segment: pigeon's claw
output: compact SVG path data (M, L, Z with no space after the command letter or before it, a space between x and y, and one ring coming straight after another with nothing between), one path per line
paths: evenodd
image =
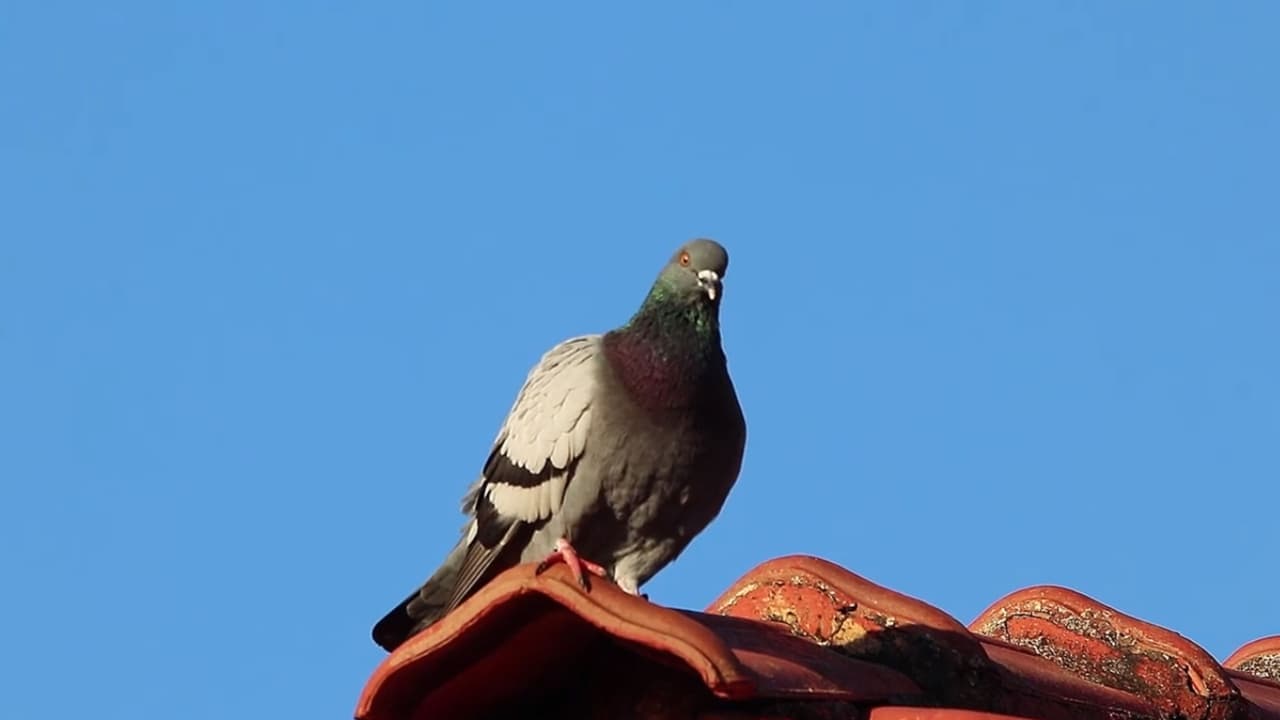
M540 574L558 561L563 561L574 578L583 589L589 591L590 587L587 578L584 574L584 570L591 574L604 578L609 577L604 568L597 564L580 557L567 539L562 537L555 542L554 550L536 567L535 574Z

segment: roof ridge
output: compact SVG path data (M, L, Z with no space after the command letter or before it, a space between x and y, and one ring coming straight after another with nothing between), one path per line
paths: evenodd
M610 582L598 581L585 593L561 565L539 575L530 564L504 571L461 606L387 656L367 683L356 710L358 720L422 720L429 717L506 717L515 710L536 716L649 717L651 711L692 718L725 711L736 717L783 717L825 712L824 717L974 719L1000 716L1059 720L1280 720L1280 685L1270 673L1280 671L1280 635L1246 643L1221 665L1199 645L1170 630L1136 619L1075 590L1054 586L1027 587L1002 597L967 626L928 603L881 586L819 557L795 555L769 560L746 573L703 612L670 609L627 594Z

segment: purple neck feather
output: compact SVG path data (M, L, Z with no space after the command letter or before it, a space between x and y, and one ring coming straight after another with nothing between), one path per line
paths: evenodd
M604 338L605 355L623 387L638 404L650 410L676 409L693 405L704 392L717 385L717 371L723 370L724 363L715 308L708 305L686 305L651 296L627 325L606 334Z

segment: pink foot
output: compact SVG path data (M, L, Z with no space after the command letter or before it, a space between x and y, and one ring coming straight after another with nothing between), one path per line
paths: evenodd
M539 575L557 561L563 561L568 567L573 577L584 589L589 590L589 585L583 573L584 568L587 572L603 578L608 577L604 568L579 556L567 539L561 538L556 541L554 550L537 566L535 573Z

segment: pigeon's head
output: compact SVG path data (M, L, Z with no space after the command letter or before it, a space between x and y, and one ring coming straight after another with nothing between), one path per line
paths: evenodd
M688 302L706 302L717 305L721 296L722 282L727 270L728 254L723 246L711 239L696 239L685 244L676 251L660 275L660 281L676 296Z

